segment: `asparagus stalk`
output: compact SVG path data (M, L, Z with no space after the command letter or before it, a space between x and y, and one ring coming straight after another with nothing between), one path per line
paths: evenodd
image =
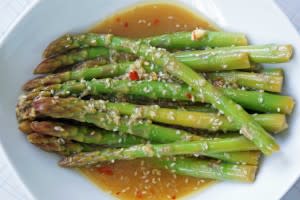
M74 130L66 129L63 131L57 131L53 128L58 125L62 127L62 123L46 122L34 122L33 128L30 133L38 131L38 133L31 134L29 137L31 142L37 145L41 148L47 151L61 152L65 155L69 155L72 153L86 152L91 151L95 151L101 147L94 145L88 145L84 143L80 141L84 142L88 141L88 143L93 144L103 144L102 139L100 143L97 141L93 141L88 134L84 134L80 131L76 132L76 136L73 135ZM257 165L260 157L260 152L256 151L246 151L242 152L231 152L217 153L201 154L213 158L225 161L240 164L238 163L246 164ZM111 140L108 140L107 145L113 145L117 142L111 142ZM73 126L72 129L78 129L78 127ZM72 142L69 140L74 140L78 142ZM145 142L141 140L141 144ZM127 141L125 146L129 144ZM123 145L118 144L119 147ZM86 127L83 132L87 129ZM133 136L127 135L129 137ZM67 126L63 126L65 128ZM64 138L62 139L58 138Z
M174 172L184 175L192 176L202 178L211 178L213 179L228 180L253 181L255 174L256 166L246 165L237 165L226 163L216 163L212 161L208 161L197 159L185 158L181 158L177 157L176 162L177 170ZM75 153L94 150L95 151L99 147L92 147L88 145L68 141L68 143L61 143L62 140L54 137L49 137L33 133L27 136L29 141L44 150L54 152L65 156L69 156ZM162 158L158 159L152 158L152 160L158 167L162 167L172 169L175 165L168 162L170 160L167 158ZM238 151L233 153L239 153ZM231 168L227 166L233 166ZM220 166L217 168L215 167ZM194 173L191 172L194 171Z
M47 76L34 79L29 81L23 85L23 89L27 91L37 87L44 86L52 84L57 84L71 80L90 80L94 78L106 78L118 76L123 75L132 70L135 71L146 71L148 74L152 71L158 73L161 71L157 66L151 65L147 65L141 61L137 61L135 62L129 62L114 64L105 65L101 66L86 67L82 69L69 71L61 73L53 74ZM213 81L216 86L232 85L237 84L241 86L275 92L280 92L281 90L283 78L280 76L243 72L236 71L234 72L225 72L209 73L207 77Z
M194 32L182 32L157 36L152 37L144 39L143 41L155 46L172 49L184 49L188 47L197 49L205 47L219 47L237 45L235 46L247 45L247 39L245 35L240 33L217 32L207 31L203 32L200 36L196 31ZM103 45L103 39L100 35L92 33L85 33L83 34L73 35L67 34L59 38L51 43L43 53L44 57L48 58L58 54L64 53L72 49L90 47L95 47ZM193 33L194 37L191 37Z
M126 54L124 55L114 51L101 47L97 47L93 48L89 48L77 50L75 50L63 55L59 55L53 58L50 58L45 60L41 63L38 66L34 71L35 74L42 74L56 71L58 69L64 66L74 65L83 61L89 60L96 59L96 58L102 62L103 62L101 58L112 60L124 61L125 60L134 60L136 56Z
M108 112L113 110L122 115L126 115L133 116L137 118L144 118L149 119L155 122L163 123L173 125L203 129L214 131L222 130L223 131L237 131L241 128L233 122L228 121L226 117L218 115L217 113L212 113L198 112L186 111L175 109L161 108L157 105L147 106L136 105L128 103L117 103L107 102L100 100L79 100L80 104L85 104L86 107L93 107L98 110L102 112ZM278 114L261 114L251 116L266 129L266 130L277 133L287 128L286 120L284 115ZM63 99L60 101L64 101L64 104L73 104L73 99ZM38 132L37 130L34 131Z
M241 52L248 53L251 61L257 63L277 63L288 62L292 56L293 52L293 49L291 45L290 45L265 44L267 45L255 45L243 46L229 47L225 47L199 51L190 51L178 52L174 54L177 59L184 63L184 60L188 60L193 59L204 54L213 53L232 53Z
M231 152L215 153L211 153L208 155L206 156L213 158L227 162L232 163L239 164L258 165L261 154L261 152L259 151L245 151L241 152ZM204 155L206 154L201 154Z
M121 114L126 115L133 115L140 118L146 118L156 122L187 127L195 128L212 131L236 131L240 128L234 123L229 121L226 117L222 116L217 113L209 113L201 111L191 111L183 109L177 109L161 108L158 106L145 106L137 105L126 103L113 103L101 101L104 106L102 106L101 111L109 111L113 110ZM278 133L283 131L288 127L285 115L281 114L253 114L252 117L264 128L268 131L274 133ZM18 116L21 125L24 120L31 120L36 118L36 114L30 109L25 109L19 108ZM98 104L93 101L86 101L85 104L94 106ZM27 103L32 105L32 100ZM32 132L24 130L23 132Z
M270 75L262 73L261 74L248 72L233 71L231 72L219 72L211 73L207 74L208 78L213 81L214 85L217 85L223 87L228 85L232 85L236 84L240 86L246 87L259 90L263 90L273 92L281 92L283 83L283 78L284 77L275 75Z
M203 129L212 131L216 131L220 130L225 131L238 131L241 127L234 123L229 121L226 117L218 115L217 113L210 113L200 112L184 111L176 109L161 108L157 106L138 106L133 104L127 103L116 103L106 102L104 107L99 109L114 110L124 115L137 115L142 118L146 118L151 120L155 122L163 123L173 125ZM273 132L277 133L287 128L286 120L284 115L278 114L262 114L258 115L253 115L254 120L258 122L263 127L267 130ZM87 104L93 104L95 105L94 101L88 101Z
M241 53L238 52L234 53L205 53L193 58L189 59L183 59L182 62L188 65L193 69L200 71L217 71L224 70L243 69L247 69L251 67L247 53ZM55 57L49 58L45 60L37 66L34 72L36 74L42 74L52 72L62 67L78 63L83 61L100 57L108 58L112 56L109 51L109 50L102 47L95 47L93 48L89 48L77 50L61 55ZM181 62L181 56L177 59ZM115 56L119 54L115 53L112 55ZM133 60L131 58L127 60Z
M134 67L134 63L132 62L124 62L126 63L111 64L100 66L96 66L91 68L87 67L77 70L68 71L60 73L48 75L48 76L37 78L29 81L24 84L23 87L24 90L30 90L37 87L49 85L62 83L71 80L79 80L83 79L86 80L90 80L94 78L105 78L119 76L124 74Z
M120 94L133 95L136 97L146 97L152 99L168 99L178 101L210 102L203 91L195 92L185 85L181 85L173 83L164 83L156 81L136 81L105 79L101 80L96 80L77 82L68 82L61 84L53 85L46 87L38 88L27 94L24 98L28 100L32 99L37 96L66 96L75 95L80 96L91 95L98 96L101 94ZM220 88L221 92L228 97L245 108L256 111L265 112L289 114L292 112L295 103L291 97L255 91L248 91L225 88Z
M131 135L125 134L117 134L114 132L108 131L101 129L97 128L93 128L85 126L78 126L70 125L63 123L54 122L48 121L43 121L39 122L34 120L31 124L32 131L41 134L57 137L63 138L69 140L73 140L79 142L90 144L105 145L117 147L124 147L136 144L147 143L144 139Z
M55 152L62 155L67 156L74 154L74 153L87 152L95 151L103 149L103 147L99 146L81 143L74 142L60 138L42 135L33 132L33 133L28 134L27 139L30 143L34 144L40 148L46 151L51 152Z
M227 163L217 163L213 161L209 161L190 158L176 157L176 159L174 162L174 158L159 158L161 159L153 158L151 159L153 163L157 166L162 168L166 168L177 174L178 174L200 178L206 178L220 180L240 181L245 182L253 182L256 174L257 166L245 165L234 165Z
M73 51L65 55L60 55L55 58L45 59L41 64L40 63L38 68L34 70L35 75L36 74L41 73L46 73L50 72L49 69L50 68L52 72L63 66L73 65L74 64L90 59L94 59L98 57L110 57L109 52L107 49L103 48L89 48L87 49L83 49L79 51Z
M99 151L90 152L86 153L79 153L72 156L66 158L59 162L60 165L66 167L83 167L91 165L95 165L104 162L118 160L130 160L138 158L157 157L180 155L202 154L200 153L220 153L224 152L256 150L257 149L255 145L249 145L249 142L244 137L240 136L235 138L217 139L200 140L198 141L181 142L165 144L151 144L135 145L130 147L117 149L115 148L109 148Z

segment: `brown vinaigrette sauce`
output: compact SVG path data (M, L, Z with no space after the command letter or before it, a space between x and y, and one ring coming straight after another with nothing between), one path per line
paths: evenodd
M204 189L214 181L195 178L186 176L176 175L164 169L158 169L145 159L137 159L129 161L119 161L96 168L84 169L80 171L94 183L101 188L110 193L119 199L128 200L154 200L177 199L200 189ZM99 33L111 33L116 35L134 38L144 37L180 31L191 31L198 27L206 29L215 30L216 28L205 20L194 13L178 5L162 3L144 4L138 5L109 17L91 29L90 32Z

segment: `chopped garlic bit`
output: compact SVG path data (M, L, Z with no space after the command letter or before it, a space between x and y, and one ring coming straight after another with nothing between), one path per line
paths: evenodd
M194 29L196 30L192 31L191 36L191 40L193 41L202 39L207 33L207 31L203 29Z
M54 126L54 130L56 131L60 131L61 132L65 130L60 126Z

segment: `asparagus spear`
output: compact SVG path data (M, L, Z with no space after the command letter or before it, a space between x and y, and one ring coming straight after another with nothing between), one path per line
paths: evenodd
M124 62L126 63L111 64L100 66L96 66L91 68L87 67L77 70L68 71L60 73L48 75L48 76L37 78L29 81L24 84L23 89L26 90L30 90L37 87L60 83L65 82L71 80L79 80L83 79L86 80L90 80L94 78L103 78L119 76L124 74L132 68L134 67L134 63L132 62Z
M53 152L66 156L73 155L71 154L82 152L89 152L103 149L103 147L94 145L89 145L82 143L78 143L67 140L65 140L61 138L54 137L42 135L33 132L33 133L28 134L27 139L30 143L34 144L40 148L46 151Z
M85 126L78 126L70 125L63 123L54 122L48 121L43 121L39 122L34 120L31 124L32 131L38 133L52 136L59 137L66 139L89 144L106 145L117 147L123 147L132 145L137 144L141 144L146 142L145 140L132 135L124 134L117 134L114 132L108 131L101 129L97 128L93 128Z
M130 160L138 158L157 157L180 155L200 154L203 153L207 154L212 153L217 153L237 151L244 151L253 150L257 149L255 145L246 145L250 143L244 137L240 136L235 138L217 139L212 139L196 141L182 142L173 143L165 144L151 144L135 145L130 147L124 148L109 148L99 151L90 152L86 153L79 153L72 156L66 158L59 162L60 165L66 167L84 167L90 165L95 165L104 162L116 160ZM246 144L241 144L244 142Z
M35 133L28 137L32 143L47 151L62 152L59 154L67 155L71 155L71 153L87 152L101 149L101 147L96 145L88 145L83 143L77 142L72 142L65 137L64 140L51 136L49 135L53 135L51 131L46 133L47 130L43 130L43 134L49 134L47 135L41 135L41 133ZM239 164L244 164L257 165L260 157L260 152L256 151L245 151L241 152L230 152L202 154L212 158L214 158L228 162ZM86 138L86 135L81 136ZM68 142L61 142L66 141Z
M110 110L114 110L120 114L129 115L133 115L137 116L141 118L146 118L156 122L187 127L195 128L212 131L236 131L240 128L234 123L229 121L226 117L222 116L217 113L207 113L205 109L204 112L199 110L195 111L183 109L177 109L161 108L158 106L145 106L137 105L126 103L114 103L106 102L104 107L102 111ZM285 115L281 114L253 114L252 117L264 128L268 131L274 133L278 133L283 131L288 127ZM36 118L34 111L33 112L30 106L29 109L22 109L20 104L19 106L18 117L21 124L23 120L32 120ZM90 105L94 105L94 101L90 101L86 104ZM27 103L32 105L32 100Z
M36 89L26 95L25 99L30 100L37 96L65 96L76 95L80 96L91 95L98 96L101 94L119 94L134 95L136 98L141 97L146 97L152 99L167 99L179 101L209 102L203 91L195 92L185 85L181 85L173 83L164 83L156 81L135 81L106 79L96 80L77 82L68 82L61 84L53 85ZM220 88L221 92L246 109L263 112L279 113L290 114L292 111L294 106L294 102L292 98L288 96L277 95L264 92L248 91L225 88Z
M218 115L217 113L212 113L198 112L186 111L175 109L161 108L157 105L147 106L136 105L128 103L117 103L107 102L100 100L78 100L79 104L85 104L86 107L93 107L98 110L108 112L113 110L123 115L128 115L134 116L138 118L146 118L156 122L168 124L202 129L206 129L212 131L222 130L223 131L237 131L241 128L237 124L228 121L226 117ZM286 120L284 115L278 114L262 114L258 115L253 115L253 118L265 128L266 130L277 133L287 128ZM65 102L63 104L74 104L73 100L68 98L60 100Z
M80 142L92 144L103 145L107 145L117 147L122 147L129 146L133 144L141 144L146 142L139 138L129 135L122 135L120 136L114 133L113 133L103 134L105 131L95 128L91 128L84 126L76 126L68 125L61 123L46 121L39 122L35 121L31 123L31 133L34 132L45 135L46 137L39 136L39 138L43 138L43 140L47 140L47 136L51 136L58 137L62 138L68 141L73 140L77 141L76 146L82 145ZM243 152L234 152L218 153L202 154L210 157L215 158L229 162L236 163L252 164L255 165L257 164L260 156L260 153L256 151L247 151ZM58 141L50 139L49 142L54 141ZM63 144L62 149L66 148ZM85 143L82 148L86 147ZM107 135L111 134L111 136ZM98 137L101 135L102 137ZM55 147L57 147L57 143ZM37 142L34 143L37 144Z
M281 92L282 87L283 83L283 77L281 76L268 75L263 73L259 74L260 73L243 72L237 71L233 71L231 72L219 72L211 73L207 74L208 78L213 81L214 85L223 86L236 84L240 86L247 87L254 89L263 90L273 92Z
M192 32L180 32L161 35L157 36L149 37L143 40L150 44L152 46L164 48L169 49L199 49L207 47L215 47L238 46L243 46L248 44L246 36L244 34L240 33L218 32L208 31L200 29L197 29Z
M166 168L170 170L175 173L183 175L196 177L199 178L206 178L220 180L240 181L245 182L253 182L256 174L257 166L245 165L234 165L227 163L217 163L213 161L209 161L190 158L176 157L176 159L174 162L174 158L159 158L161 159L153 158L151 159L157 166L162 168Z
M159 74L160 70L157 66L151 65L150 67L149 63L141 61L134 62L129 62L99 66L96 65L91 68L90 67L86 67L82 69L69 71L61 73L53 74L43 77L38 78L31 80L24 84L23 89L27 91L37 87L44 86L52 84L56 84L64 82L71 80L90 80L94 78L105 78L118 76L123 75L127 72L134 71L144 71L148 73L155 72ZM268 91L280 92L282 85L283 78L280 76L261 74L246 72L242 72L237 71L233 72L225 72L209 73L207 77L213 81L216 86L232 85L237 84L241 86L254 88L255 89L262 89Z
M244 52L249 54L249 57L252 62L259 63L277 63L288 62L292 56L293 52L293 49L291 45L290 45L265 44L267 45L255 45L243 46L229 47L225 47L199 51L190 51L178 52L174 54L176 58L182 62L186 60L194 59L200 55L210 53L229 53Z
M154 66L145 66L147 65L139 66L136 64L134 64L138 62L125 62L127 63L112 64L101 66L96 66L92 68L86 68L78 70L69 71L61 73L53 74L43 77L34 79L29 81L24 84L23 89L27 91L37 87L44 86L52 84L56 84L64 82L71 80L90 80L94 78L106 78L123 75L131 69L136 71L136 68L143 70L149 73L151 70L159 73L159 69ZM234 86L236 84L239 86L268 91L275 92L281 92L283 81L283 77L281 76L262 73L256 73L235 71L233 72L222 72L208 73L206 77L213 81L213 84L218 87L230 86Z
M181 32L152 37L142 40L149 43L153 46L155 46L173 49L184 49L188 47L197 49L205 47L217 47L228 46L237 45L235 46L247 45L247 40L245 35L240 33L216 32L208 31L200 33L196 31L194 32ZM67 34L59 38L51 43L43 53L44 57L48 58L58 54L64 53L72 49L81 48L103 46L103 39L100 35L92 33L86 33L82 34L74 35Z
M130 160L138 158L157 157L180 155L198 154L205 153L205 154L212 153L216 153L237 151L241 150L243 151L254 150L258 149L253 145L246 145L249 144L244 137L240 136L241 137L222 139L213 139L196 141L188 142L181 142L165 144L153 144L135 145L130 147L117 149L113 148L108 148L104 150L85 153L79 153L72 156L66 158L62 160L59 164L64 167L82 167L90 165L95 165L103 162L115 160ZM241 144L241 141L245 141L245 144Z
M193 159L195 164L200 167L204 168L200 171L204 173L201 175L195 165L194 168L191 164L192 159L186 158L179 158L175 161L179 161L176 168L181 169L182 172L176 170L175 173L184 174L184 169L190 172L184 175L196 176L197 177L208 178L227 177L227 180L230 176L230 180L236 180L236 176L238 180L242 180L242 179L238 172L234 173L231 172L226 174L227 170L222 170L225 168L219 168L226 173L219 174L221 173L213 173L216 166L234 166L235 171L238 171L238 168L245 169L243 172L247 171L247 169L251 169L255 170L256 168L255 166L245 165L238 165L218 163L218 164L211 161L207 161L198 159ZM99 147L95 146L86 145L81 143L77 143L68 141L67 143L62 140L58 138L41 135L34 133L27 136L29 141L44 150L54 152L65 156L69 156L75 153L93 151L99 150ZM170 165L173 167L170 167L169 158L162 158L158 159L152 158L151 160L159 167L169 168L173 170L174 164ZM250 173L242 173L243 175L247 175L245 180L248 181L253 179L255 174L254 172ZM257 164L258 156L252 153L253 159L255 165ZM185 164L178 160L185 159ZM191 172L188 168L192 169L196 173L191 173ZM233 152L232 154L241 153L245 153L243 152ZM209 176L205 171L209 172Z
M50 58L45 60L41 63L39 65L34 71L35 74L40 74L52 72L64 66L67 66L79 63L83 61L95 59L93 61L94 64L96 59L98 64L100 63L109 62L104 60L117 61L122 61L135 60L136 56L132 55L121 53L101 47L96 47L94 48L90 48L82 49L78 51L74 50L64 55L59 55L53 58ZM86 67L87 64L91 64L91 62L86 63L76 67L78 68Z
M237 52L233 53L212 53L208 52L210 53L205 53L193 58L187 59L183 58L182 62L188 65L192 68L198 71L218 71L222 70L243 69L247 69L251 67L247 53L241 53ZM89 48L77 50L74 50L71 52L44 60L43 62L38 65L34 71L35 74L42 74L52 72L62 67L81 62L86 60L93 59L98 57L102 57L107 58L112 56L109 52L109 50L102 47L95 47L93 48ZM179 61L181 61L181 57L178 57ZM113 53L114 56L119 54ZM131 58L127 60L132 60Z

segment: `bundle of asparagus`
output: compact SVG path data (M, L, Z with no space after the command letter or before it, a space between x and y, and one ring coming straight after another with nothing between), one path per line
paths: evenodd
M287 128L286 115L292 112L294 104L292 97L281 95L283 83L283 70L279 68L267 69L260 67L259 63L279 63L289 61L292 55L292 47L288 45L269 44L248 46L245 35L239 33L215 32L196 29L192 32L183 32L158 36L136 40L132 40L111 35L87 33L75 35L65 35L50 43L44 52L45 59L34 70L35 74L52 73L32 79L23 85L25 95L21 96L16 110L20 130L27 134L27 140L44 150L54 152L65 157L58 163L64 167L89 167L117 160L129 160L139 158L148 158L161 167L166 167L176 173L195 177L250 182L254 181L259 162L260 152L269 155L279 150L279 146L269 133L279 133ZM170 157L177 158L175 164ZM187 51L184 49L197 49Z

